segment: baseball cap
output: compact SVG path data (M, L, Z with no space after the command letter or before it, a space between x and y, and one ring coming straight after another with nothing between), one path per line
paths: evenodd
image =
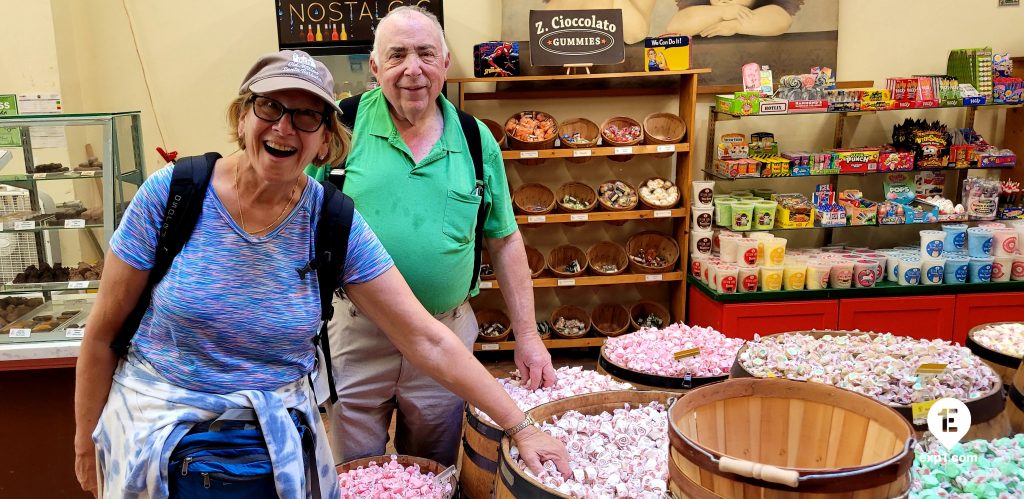
M342 113L333 96L334 82L331 74L324 64L311 57L308 53L298 50L283 50L262 56L250 69L239 89L239 95L247 90L260 94L283 90L303 90L315 95L327 103L340 115Z

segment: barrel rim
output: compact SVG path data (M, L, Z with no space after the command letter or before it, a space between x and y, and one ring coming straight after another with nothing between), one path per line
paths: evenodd
M692 376L688 384L685 377L673 377L656 375L632 370L624 366L617 364L606 357L605 352L606 345L601 345L598 364L609 374L629 383L637 383L657 388L680 390L686 390L724 380L729 378L729 374L710 376Z
M499 442L504 433L503 429L478 417L475 413L476 407L467 402L465 408L466 420L469 425L479 433L492 440Z
M988 347L976 341L974 338L975 333L989 326L1008 324L1022 324L1022 322L1016 321L1006 321L1004 322L995 322L978 325L970 329L967 336L966 345L974 354L983 359L1011 369L1016 369L1024 362L1024 358L1020 357L1016 357Z
M795 387L800 384L813 390L835 391L837 397L852 399L861 398L865 401L855 401L843 409L859 412L857 402L870 401L884 412L889 411L893 417L889 423L903 426L907 436L901 451L894 456L878 462L855 467L837 468L808 468L780 466L776 467L797 472L801 479L800 492L832 492L870 488L892 482L891 477L897 477L908 473L913 463L915 438L914 430L908 421L890 407L862 394L820 383L785 379L770 379L749 377L729 380L721 383L736 386L753 396L756 384L788 385ZM682 454L702 469L738 481L774 490L793 491L791 487L724 472L718 471L714 461L724 456L740 459L714 450L692 440L681 432L676 423L687 400L692 401L701 396L703 391L712 390L721 393L721 387L710 385L691 391L668 410L670 448ZM857 477L857 489L840 488L834 478L838 473ZM675 466L670 454L669 467Z
M516 497L537 497L538 490L548 493L552 497L570 499L570 496L561 493L556 490L546 486L525 472L518 470L518 466L512 460L510 452L512 439L506 436L501 439L497 477ZM660 390L614 390L595 392L573 396L542 404L527 412L533 417L535 411L568 405L585 398L618 394L639 395L649 394L666 399L666 417L673 402L680 397L679 393ZM541 423L549 418L545 418L536 422ZM551 415L559 415L571 409ZM512 474L516 474L516 479L511 478ZM653 398L649 401L655 401L659 399ZM523 486L525 482L529 487Z
M996 380L995 385L981 395L973 399L965 400L959 400L969 407L972 417L972 425L976 423L985 423L997 417L1003 410L1005 406L1004 387L1000 376L987 364L982 363L982 367L991 371ZM896 411L906 419L916 431L923 431L927 429L927 424L916 425L913 422L913 404L908 405L900 404L886 404L869 397L868 398ZM747 378L766 379L775 379L755 376L745 369L739 359L741 353L754 341L747 341L738 351L730 372L733 379ZM828 334L839 333L849 335L866 335L873 336L881 333L858 331L835 330L806 330L776 333L764 336L763 338L785 334ZM827 385L861 395L857 392L840 388L833 385Z

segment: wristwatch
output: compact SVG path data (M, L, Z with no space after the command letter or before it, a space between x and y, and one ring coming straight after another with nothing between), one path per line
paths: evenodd
M536 423L534 419L530 415L526 414L524 420L518 424L511 428L505 429L504 432L508 437L512 437L516 434L529 426L533 425Z

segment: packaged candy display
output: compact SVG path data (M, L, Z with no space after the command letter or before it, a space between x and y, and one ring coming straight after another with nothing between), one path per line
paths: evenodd
M926 499L940 499L1008 498L1024 497L1024 476L1020 463L1024 462L1024 434L1017 434L1011 437L992 440L976 440L961 442L949 450L933 438L920 441L915 445L915 458L911 474L911 497Z
M555 120L548 114L542 112L532 111L524 111L515 115L507 120L505 126L505 130L509 136L521 142L529 143L534 142L553 141L556 135L557 127Z
M983 96L991 96L993 89L993 51L991 47L959 49L950 51L947 62L947 74L957 78L961 84L971 84ZM985 104L985 100L976 101L976 105Z
M967 348L942 340L925 340L887 334L860 333L815 335L796 333L784 333L762 337L758 335L739 352L736 361L739 366L755 377L775 377L823 383L860 393L887 405L907 405L948 396L965 402L976 399L993 389L999 382L998 375ZM925 363L943 363L947 367L941 374L919 378L915 371Z
M523 380L518 371L513 372L510 377L497 379L499 383L516 403L521 410L528 411L542 404L578 395L596 392L614 390L628 390L634 388L631 384L617 381L611 377L592 370L575 367L564 366L556 370L556 382L551 386L530 390L527 385L528 380ZM487 422L494 423L488 415L478 408L474 408L478 417Z
M1024 196L1019 182L1007 179L1000 182L1000 187L998 219L1024 219Z
M845 190L839 193L838 202L843 208L846 214L846 225L856 226L857 225L877 225L878 206L876 202L864 199L862 193L858 190Z
M832 151L833 163L835 168L841 173L869 173L878 171L879 159L879 149L875 148L859 148L857 149L837 149Z
M732 95L716 95L716 108L720 111L735 115L752 115L758 113L761 98L759 92L736 92Z
M778 211L776 217L776 225L780 228L805 228L812 227L815 219L815 211L814 207L803 194L776 194L773 199L778 202Z
M815 225L821 227L828 227L845 226L847 223L847 217L845 209L837 202L836 195L830 184L822 184L817 186L815 193L813 195L813 200L815 208Z
M352 499L370 497L409 498L421 498L440 499L450 497L452 492L452 483L439 483L432 472L423 473L418 464L404 466L398 462L398 456L392 455L390 461L379 464L375 461L370 461L368 465L341 473L338 477L342 499Z
M995 220L997 213L999 196L1002 188L999 181L976 177L969 177L964 181L962 198L966 208L967 215L970 220Z

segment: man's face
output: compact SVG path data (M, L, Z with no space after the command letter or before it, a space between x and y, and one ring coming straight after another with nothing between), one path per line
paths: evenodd
M444 52L442 40L433 23L422 15L411 13L387 19L377 29L378 47L377 59L370 59L371 70L377 79L388 101L402 117L418 116L440 96L451 58Z

